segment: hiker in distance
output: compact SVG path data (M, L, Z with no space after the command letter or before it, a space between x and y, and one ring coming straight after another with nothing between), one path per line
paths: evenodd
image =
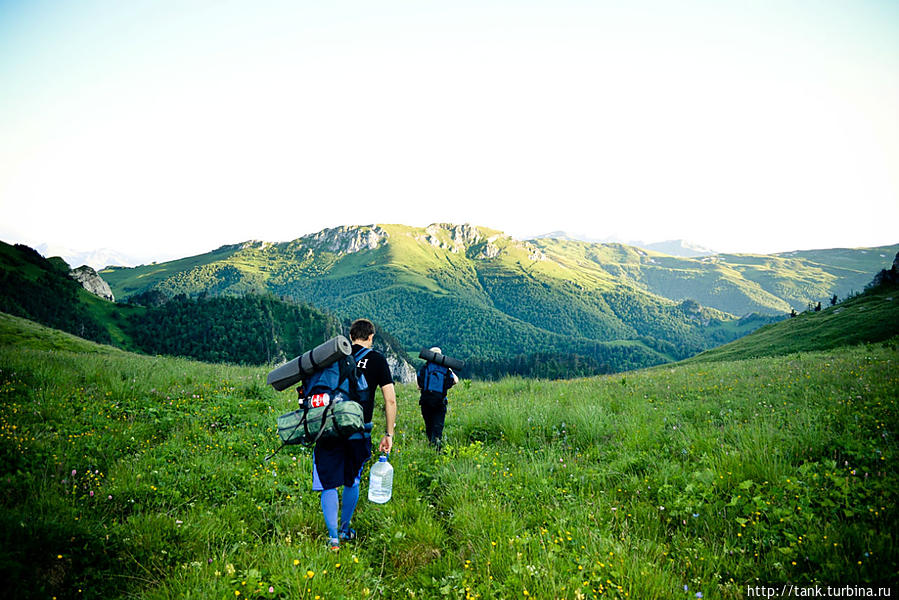
M440 450L444 427L448 401L447 396L448 390L459 381L458 376L448 367L431 362L427 362L420 369L417 376L418 387L421 391L420 400L421 413L425 424L426 435L431 445ZM432 347L429 351L437 354L442 354L440 347Z
M371 321L360 319L352 323L350 330L353 359L356 363L359 402L362 406L366 432L351 435L349 438L317 442L314 449L313 474L313 490L321 492L321 507L329 537L329 544L332 550L338 550L342 540L354 540L357 533L349 526L358 501L362 469L365 463L371 456L372 441L371 436L375 389L380 386L385 405L386 429L378 448L381 453L389 453L392 448L397 407L394 384L389 366L384 356L371 348L375 331ZM338 527L338 486L343 486L343 499Z

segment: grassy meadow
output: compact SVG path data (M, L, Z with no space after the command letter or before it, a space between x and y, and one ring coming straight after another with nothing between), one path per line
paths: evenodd
M494 383L464 382L451 391L444 453L437 454L425 444L415 389L400 386L393 500L382 506L367 502L365 483L354 523L360 537L333 554L327 548L318 495L311 491L311 454L299 447L285 449L268 463L263 458L277 447L274 418L291 407L293 393L277 393L265 385L267 369L206 364L171 358L138 356L84 341L0 314L0 503L0 587L20 598L278 598L282 599L443 598L745 598L747 585L818 582L827 584L895 581L899 575L896 521L899 370L896 339L879 344L753 360L669 366L591 379L564 381L509 379ZM376 432L384 420L376 413Z
M763 326L749 336L745 336L687 359L683 363L718 361L730 361L767 356L777 356L812 350L826 350L868 342L886 341L899 335L899 286L888 284L869 289L864 293L818 311L806 311L792 318Z

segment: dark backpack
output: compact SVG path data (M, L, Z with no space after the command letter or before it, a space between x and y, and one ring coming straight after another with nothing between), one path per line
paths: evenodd
M423 390L434 393L441 396L445 395L445 388L446 378L448 374L448 370L446 367L432 363L428 363L425 368L423 386Z
M268 461L286 445L300 444L310 446L322 439L345 439L354 434L364 431L363 409L360 403L359 384L356 372L356 363L351 356L345 356L329 366L313 373L304 380L299 392L303 401L300 409L282 415L277 419L278 434L282 441L281 446L264 460ZM309 400L319 394L328 394L330 402L326 405L314 407Z

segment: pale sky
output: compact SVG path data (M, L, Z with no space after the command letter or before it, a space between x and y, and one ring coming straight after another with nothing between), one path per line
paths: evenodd
M720 251L767 252L843 246L876 246L899 241L899 2L854 0L753 2L681 1L578 2L561 0L520 2L392 0L351 2L154 0L0 1L0 240L30 244L49 243L84 250L104 247L147 259L182 257L249 239L284 241L339 224L464 222L496 228L520 238L556 230L650 242L682 237Z

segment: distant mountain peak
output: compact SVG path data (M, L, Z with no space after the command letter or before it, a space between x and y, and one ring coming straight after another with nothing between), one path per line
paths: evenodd
M554 231L549 233L534 236L534 239L552 239L607 244L621 244L645 249L675 256L690 258L706 256L717 254L717 252L697 244L681 239L676 239L652 243L635 240L625 241L613 235L602 238L596 238L585 235L562 231Z
M707 256L717 254L717 252L703 246L681 239L676 239L666 241L643 245L644 248L650 250L676 256L689 258Z
M532 236L532 239L553 239L571 241L577 241L589 243L615 243L623 241L615 236L609 236L602 238L597 238L586 235L587 234L574 233L561 230L557 230L548 233Z
M103 248L97 250L81 251L53 244L42 243L34 247L45 259L57 256L63 259L71 268L75 268L86 265L98 271L110 266L134 267L139 264L138 260L111 249Z

